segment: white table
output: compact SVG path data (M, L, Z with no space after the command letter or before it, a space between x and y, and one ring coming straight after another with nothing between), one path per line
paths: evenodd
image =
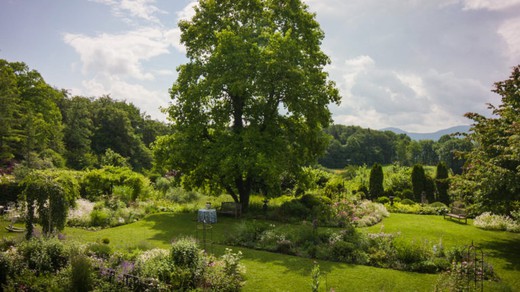
M199 209L198 212L198 216L197 218L198 222L209 224L212 224L217 223L217 216L216 209Z

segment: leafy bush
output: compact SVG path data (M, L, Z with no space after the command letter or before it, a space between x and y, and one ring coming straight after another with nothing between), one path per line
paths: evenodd
M98 258L105 259L109 259L112 254L112 249L109 245L101 243L92 243L87 246L87 253L88 253Z
M415 202L410 199L406 198L406 199L401 200L401 204L406 205L412 205L416 204Z
M377 202L381 204L385 204L390 202L390 199L386 196L381 196L383 197L378 197L376 200Z
M177 187L173 188L169 188L165 194L165 198L170 200L176 203L183 204L194 202L200 199L201 195L194 191L188 191L184 189L181 187Z
M56 239L34 239L22 242L19 248L19 252L24 262L27 263L28 268L36 272L36 274L53 273L63 268L67 265L69 256L68 252L62 242Z
M434 202L428 205L431 207L436 208L446 208L446 209L448 208L444 203L440 202Z
M108 226L110 222L109 220L111 216L110 217L110 212L107 208L103 207L101 207L93 210L90 214L90 225L93 226L99 226L101 227Z
M89 258L83 254L79 253L71 258L71 271L69 287L70 291L91 291L93 287L93 281L94 283L93 274L93 268Z
M401 193L401 197L403 200L408 199L410 200L414 198L414 195L412 190L410 189L404 189Z
M279 214L280 218L285 218L286 220L291 219L303 220L308 218L309 215L311 210L304 205L301 201L297 200L293 200L284 203L280 206L279 210Z
M170 283L171 272L173 269L173 264L170 257L170 253L166 250L162 249L152 249L142 253L137 257L135 265L139 275L146 278L154 278L158 280L166 283Z
M81 196L95 202L103 196L108 196L113 195L114 187L119 186L125 186L131 188L131 192L130 201L134 201L139 198L143 199L147 197L151 187L148 179L141 174L134 172L130 168L122 167L106 166L101 169L90 170L84 177L81 186Z

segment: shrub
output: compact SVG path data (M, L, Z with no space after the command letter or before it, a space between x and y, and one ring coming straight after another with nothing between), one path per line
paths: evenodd
M380 222L384 217L388 217L389 213L384 205L366 200L362 200L357 206L354 210L353 219L353 224L358 227L366 227L374 225Z
M436 208L446 208L446 209L448 208L447 205L443 204L445 203L439 202L434 202L428 205L431 207Z
M201 279L204 270L203 261L203 255L202 251L198 249L196 241L192 238L187 237L185 238L181 238L175 241L172 245L170 253L170 256L174 266L174 270L172 282L173 282L175 288L194 288L199 280Z
M104 208L95 209L91 212L90 217L90 225L93 226L99 226L103 227L109 225L110 221L109 220L111 216L110 215L110 211L106 208L102 207Z
M474 219L473 224L477 227L488 230L505 230L513 232L520 232L520 224L511 218L507 216L500 215L496 215L489 212L485 212Z
M410 199L403 199L402 201L401 199L401 204L408 205L413 205L416 203Z
M77 292L86 291L91 291L93 287L93 270L92 265L88 257L82 254L78 254L73 256L71 262L70 289L72 291L79 291Z
M404 201L404 199L408 199L410 200L414 198L413 191L410 189L404 189L401 193L401 197Z
M92 243L88 245L87 250L88 253L95 256L99 258L106 259L110 258L110 257L112 253L112 249L109 245L100 243Z
M160 177L156 179L155 184L155 188L165 194L171 186L171 182L170 179L164 177Z
M132 189L131 197L131 201L134 201L138 198L146 198L148 194L150 186L150 181L141 174L134 172L130 168L122 167L106 166L101 169L92 170L87 173L84 177L81 185L82 189L81 193L82 197L86 198L92 201L96 201L103 196L108 196L112 194L115 186L126 186Z
M196 242L193 238L188 237L184 238L181 238L175 241L172 245L170 255L174 265L180 267L185 267L194 270L198 267L200 263L201 255Z
M353 263L353 254L356 249L356 248L355 244L351 242L341 241L337 241L332 245L331 254L333 260L338 261L350 263Z
M390 199L386 196L381 196L383 197L378 197L376 200L377 202L381 204L385 204L390 202Z
M292 200L287 202L286 202L281 205L279 210L280 214L280 218L290 219L294 219L301 220L306 219L310 213L310 209L307 208L303 203L298 200Z
M171 283L171 272L173 268L172 262L168 250L160 249L151 249L140 254L137 258L135 263L137 272L141 277L150 278L154 278L160 281L167 283Z
M232 232L227 240L230 244L234 244L249 247L254 247L261 234L266 230L269 229L269 225L263 222L259 222L255 220L256 221L243 221L242 223L238 224L234 232Z
M28 241L22 242L19 253L22 255L23 261L27 263L28 268L35 271L36 274L49 273L54 273L66 266L69 257L64 245L57 239L33 239Z
M307 208L311 209L317 206L319 206L323 204L326 204L326 202L331 202L329 198L327 197L321 197L310 194L305 194L300 198L300 202Z
M85 199L79 198L81 199L76 200L75 206L73 209L69 209L67 217L67 226L79 226L86 227L90 225L91 217L91 212L93 211L95 204Z
M165 198L177 203L182 204L190 203L198 200L201 196L196 192L192 191L188 191L184 189L181 187L178 187L174 188L170 188L166 193Z
M427 244L427 241L416 241L409 243L402 241L396 243L396 250L397 254L396 254L398 261L406 265L418 264L419 263L428 260L432 254L431 250ZM415 270L412 267L411 270Z

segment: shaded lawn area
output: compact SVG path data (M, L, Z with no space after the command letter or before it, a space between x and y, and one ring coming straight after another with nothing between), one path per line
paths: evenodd
M441 240L447 248L457 245L467 245L473 242L484 249L486 260L492 263L500 277L515 291L520 291L520 234L481 230L471 225L471 220L467 225L444 219L440 216L401 214L391 214L390 218L385 218L383 222L372 227L359 229L363 232L377 233L381 231L389 233L399 232L402 239L411 241L426 240L435 245ZM164 213L152 215L132 224L96 231L89 231L68 227L64 232L67 238L84 242L99 241L104 238L110 239L110 245L116 249L126 249L140 246L149 248L153 247L168 248L173 239L183 236L202 237L202 230L197 230L196 213ZM322 273L321 286L324 292L326 287L338 291L432 291L439 275L411 273L365 266L351 265L318 260ZM241 251L244 256L242 261L247 269L247 282L243 291L309 291L311 282L310 273L314 260L244 248L230 247L235 251ZM222 242L226 236L241 220L219 216L219 221L207 235L215 242ZM208 249L217 254L222 254L227 245L213 244ZM493 284L486 283L486 290L495 290ZM4 235L0 230L0 236Z

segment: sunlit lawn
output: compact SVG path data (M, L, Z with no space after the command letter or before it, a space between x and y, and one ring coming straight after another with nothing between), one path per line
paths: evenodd
M520 291L520 234L502 232L486 231L473 227L469 221L467 225L444 219L440 216L433 216L398 214L393 214L381 223L373 227L360 229L364 232L399 232L402 240L427 240L432 243L437 243L441 240L446 247L457 245L467 245L472 243L484 249L486 259L492 263L501 278L515 291ZM149 248L154 247L168 248L172 240L181 236L191 236L202 238L202 231L196 221L196 215L192 213L164 213L150 216L140 221L124 226L96 231L89 231L68 227L64 232L67 239L88 242L98 241L104 238L110 239L110 245L117 249L127 249L137 247ZM319 261L322 274L321 288L332 288L336 291L432 291L439 275L411 273L365 266L359 266L323 261ZM314 260L242 248L231 247L234 251L241 250L244 256L243 262L247 269L247 282L243 291L310 291L310 272ZM219 217L219 222L205 235L215 243L207 246L208 250L220 255L226 247L219 244L240 220L229 218ZM0 236L5 235L4 228ZM493 289L486 283L487 288Z

